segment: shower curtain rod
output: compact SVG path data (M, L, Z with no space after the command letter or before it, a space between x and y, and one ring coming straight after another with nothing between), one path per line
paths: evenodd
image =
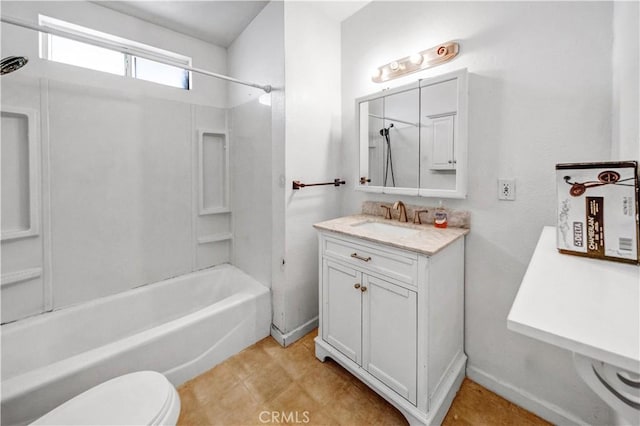
M260 89L267 93L272 91L271 85L262 85L237 79L231 77L186 65L177 65L172 62L140 50L122 45L117 43L103 40L96 40L92 38L55 29L32 23L11 17L1 16L0 21L9 24L36 31L59 36L81 42L135 56L172 66L180 68L193 72L228 81Z

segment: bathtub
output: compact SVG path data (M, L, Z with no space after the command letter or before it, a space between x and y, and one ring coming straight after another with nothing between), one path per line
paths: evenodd
M78 394L113 377L139 370L153 370L161 372L176 386L198 375L248 346L269 335L271 319L270 290L232 265L223 265L141 287L122 293L1 326L1 425L24 424L40 416Z

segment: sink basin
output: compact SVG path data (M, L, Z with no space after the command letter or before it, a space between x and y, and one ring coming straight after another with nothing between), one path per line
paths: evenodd
M422 231L416 229L403 227L391 224L372 221L366 221L357 224L351 225L355 228L362 230L394 237L409 237L417 235Z

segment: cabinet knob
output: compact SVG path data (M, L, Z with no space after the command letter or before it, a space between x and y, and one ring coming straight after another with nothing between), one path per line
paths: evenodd
M359 289L363 292L366 292L367 291L367 287L365 286L363 286Z
M357 289L359 289L361 286L361 284L357 283L355 285L354 283L354 288Z

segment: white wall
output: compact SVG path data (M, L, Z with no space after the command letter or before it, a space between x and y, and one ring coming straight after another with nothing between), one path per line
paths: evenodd
M613 36L614 40L612 53L613 65L613 112L612 135L612 160L640 160L640 66L640 3L615 1L613 5Z
M371 70L377 66L449 40L457 40L461 47L459 57L447 64L389 82L388 86L395 87L415 80L466 67L469 72L469 194L466 200L445 201L450 207L471 210L471 232L466 241L465 347L469 357L468 372L473 379L556 423L584 422L594 424L609 424L609 409L576 375L570 353L506 330L506 319L543 225L555 224L555 163L608 160L611 152L611 91L612 3L566 2L372 2L342 24L342 53L343 173L352 184L357 175L357 146L354 111L354 99L384 88L370 81ZM393 201L396 197L367 194L348 189L343 192L344 215L359 212L361 201L369 199ZM498 177L514 177L517 182L517 201L497 201L497 181ZM436 200L401 197L414 204L433 204Z
M229 260L229 243L197 244L197 237L230 231L229 215L197 217L196 132L198 128L225 129L226 83L206 77L193 75L193 90L187 91L38 59L38 38L36 32L3 24L2 29L2 54L27 55L31 60L26 67L2 78L2 105L30 108L38 112L38 145L43 153L36 162L42 166L41 216L41 231L38 237L2 243L3 274L39 267L43 272L36 279L3 288L3 321L104 296ZM193 57L193 66L226 73L226 50L87 2L2 2L2 14L36 22L40 13ZM33 286L39 286L39 292L33 292ZM28 309L8 310L20 306Z
M251 22L228 48L228 74L238 79L271 85L273 89L271 97L283 96L284 84L284 11L283 3L275 1L268 4ZM228 86L229 106L232 107L255 100L261 97L264 103L270 98L263 90L237 84Z
M283 224L278 227L279 233L272 232L274 221L284 224L283 213L274 214L274 209L281 210L283 190L278 180L282 173L284 138L284 45L283 3L271 1L254 19L235 41L228 47L228 62L229 74L240 79L273 85L272 94L266 94L262 90L240 85L229 85L230 127L232 138L232 192L234 243L233 263L266 285L271 287L273 263L278 270L282 256Z
M293 191L291 186L294 179L307 183L331 181L340 175L340 144L341 132L340 85L340 23L326 14L316 2L285 2L284 9L286 112L286 136L284 193L285 241L284 268L276 270L277 278L273 282L274 300L274 324L281 334L285 335L316 318L318 314L318 268L317 239L313 224L339 215L340 194L343 188L327 187L316 187Z

